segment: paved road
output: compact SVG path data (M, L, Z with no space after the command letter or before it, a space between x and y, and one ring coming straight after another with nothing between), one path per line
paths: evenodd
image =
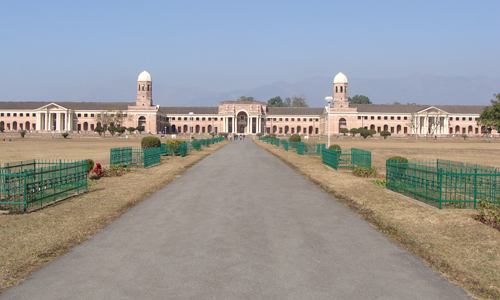
M4 292L0 299L448 299L469 299L463 291L450 283L414 256L391 241L338 202L249 140L233 142L194 166L177 179L125 214L89 240L33 274L23 283Z

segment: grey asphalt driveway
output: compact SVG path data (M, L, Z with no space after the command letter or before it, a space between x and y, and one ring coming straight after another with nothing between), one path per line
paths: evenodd
M177 179L135 207L87 241L36 272L20 285L11 288L0 295L0 299L469 299L465 292L450 283L420 260L390 240L337 201L251 141L233 142L194 166Z

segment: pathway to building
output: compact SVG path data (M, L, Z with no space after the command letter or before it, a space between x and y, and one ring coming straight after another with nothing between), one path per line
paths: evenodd
M0 299L455 299L469 299L464 291L450 283L420 260L387 238L336 200L251 141L247 140L233 142L201 161L177 179L135 207L87 241L36 272L20 285L11 288L0 295Z

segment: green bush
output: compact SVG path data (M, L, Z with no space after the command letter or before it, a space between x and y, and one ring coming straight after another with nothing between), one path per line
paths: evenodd
M161 147L161 142L159 138L152 136L148 136L141 139L141 148L144 149L157 148Z
M94 166L94 161L91 159L87 159L87 173L89 173L93 170Z
M21 138L24 138L26 134L26 131L25 130L21 130L20 133Z
M66 139L69 135L69 133L62 133L61 135Z
M349 129L347 128L342 128L339 130L341 131L339 132L344 134L344 136L349 133Z
M277 139L276 135L274 134L269 134L264 137L266 138L273 139Z
M339 152L341 151L341 147L339 145L335 144L332 145L327 149L331 150L335 150Z
M353 138L358 132L359 134L359 129L357 128L353 128L348 131L352 134Z
M292 134L289 140L289 142L301 142L301 138L300 135L296 134Z
M386 136L391 136L391 133L389 131L385 130L380 132L380 136L381 136L385 139L388 137Z
M130 135L131 134L137 129L134 127L129 127L125 130L129 131Z
M466 135L468 134L462 134L461 137L465 140L466 140L468 136Z
M359 166L355 166L353 170L353 174L356 176L361 177L374 177L376 174L376 169L374 168L370 168Z
M369 136L371 135L369 130L368 130L364 128L360 130L359 129L359 134L365 139Z
M256 134L257 137L259 137L263 136L263 134L259 132L259 133Z
M4 128L3 126L2 126L0 126L0 132L2 132L3 134Z
M404 157L399 156L396 156L389 158L388 161L400 163L408 163L408 159Z
M183 142L182 140L178 140L170 139L172 140L167 140L165 144L166 145L167 155L175 155L176 153L179 154L180 152L180 146Z
M138 126L137 125L136 130L140 132L138 133L140 133L145 130L145 127L143 126Z

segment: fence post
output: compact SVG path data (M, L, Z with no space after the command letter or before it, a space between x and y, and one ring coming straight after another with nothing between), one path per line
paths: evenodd
M297 154L302 155L304 154L304 143L302 142L298 142L297 145Z
M438 177L439 191L439 209L443 208L442 207L442 185L442 169L437 168L438 173Z
M27 171L25 168L24 173L24 185L23 183L24 187L24 212L26 212L27 208Z
M477 167L475 168L474 185L474 209L476 209L477 197Z

